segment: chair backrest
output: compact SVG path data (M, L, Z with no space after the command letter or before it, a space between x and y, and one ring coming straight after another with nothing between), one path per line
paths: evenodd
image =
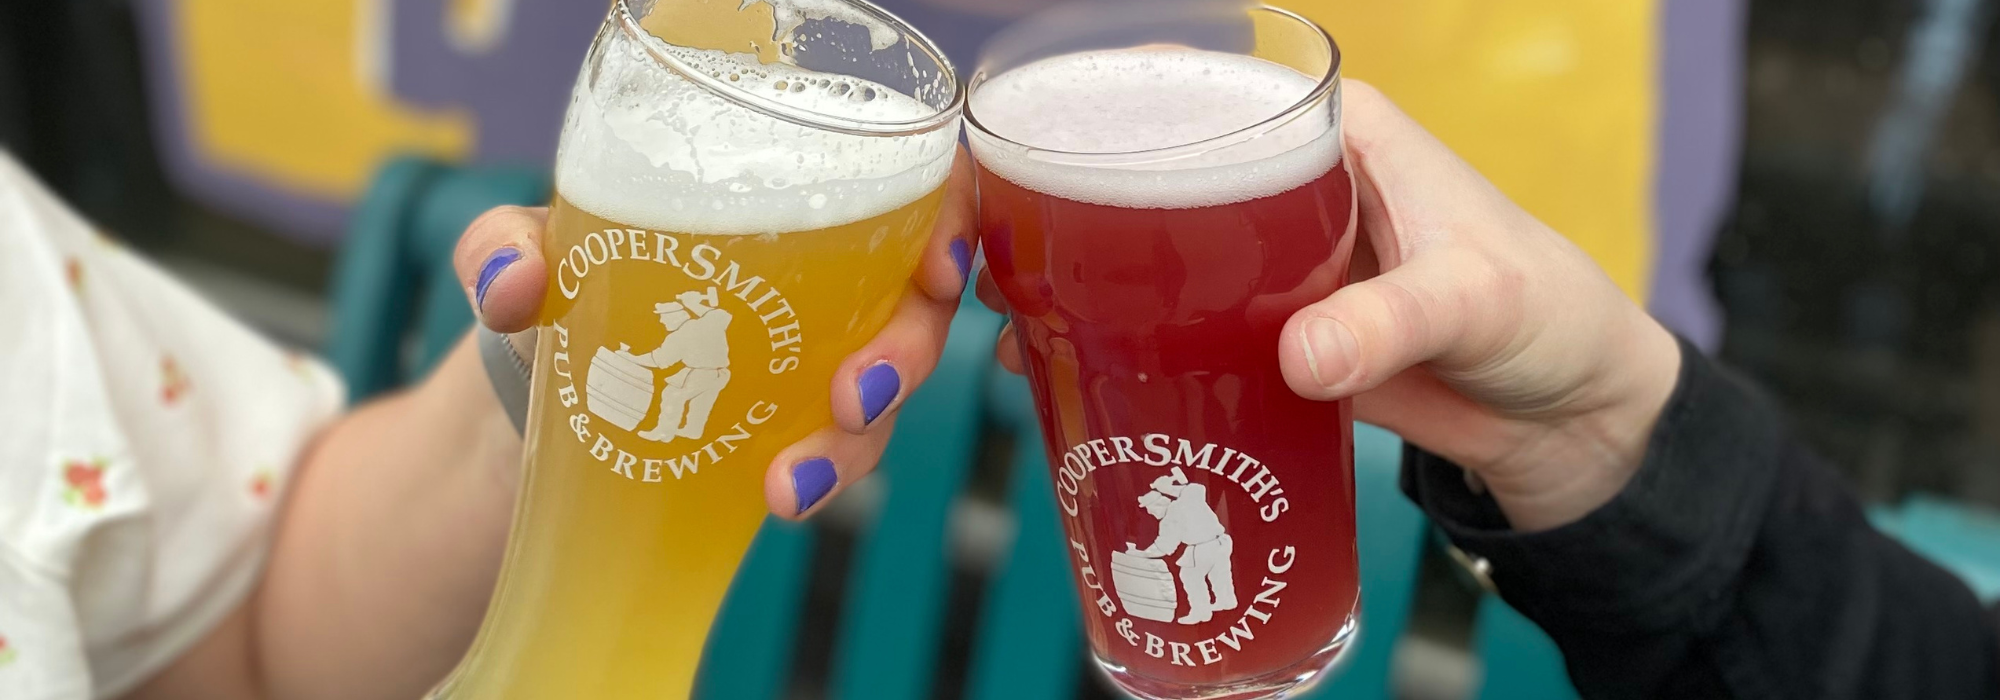
M1080 631L1079 602L1071 577L1070 563L1053 496L1054 488L1027 382L996 367L990 374L989 402L997 424L1016 437L1010 465L1008 503L1015 520L1015 535L984 596L966 695L974 700L1011 700L1015 698L1044 698L1065 700L1073 695L1087 654Z
M350 400L359 400L422 376L472 324L473 315L452 267L452 252L465 227L484 210L504 204L535 205L547 202L550 180L544 171L522 168L457 168L413 157L394 159L380 170L354 212L334 270L331 288L331 325L325 353L347 382Z
M1552 639L1532 622L1494 595L1486 595L1480 601L1476 615L1473 645L1474 656L1481 666L1478 685L1474 697L1478 700L1571 700L1579 696L1568 678L1564 658Z
M1871 517L1877 527L1960 578L1988 605L2000 599L2000 511L1927 495L1915 495L1903 502L1899 507L1875 510Z
M875 478L889 481L888 496L872 523L859 533L845 588L828 696L852 698L922 698L930 695L950 579L947 518L973 462L980 434L984 390L1000 319L972 302L954 319L945 353L929 381L905 401L898 414L897 430ZM811 530L768 518L737 576L709 640L697 693L702 698L753 700L780 697L788 680L801 617L796 612L806 592L808 563L814 555Z

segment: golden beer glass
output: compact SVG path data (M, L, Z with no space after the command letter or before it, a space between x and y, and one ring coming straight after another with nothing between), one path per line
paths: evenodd
M828 387L838 364L877 333L896 306L928 241L954 153L963 94L942 51L900 20L865 2L817 0L619 0L596 36L575 87L557 156L555 197L543 243L550 279L539 325L525 441L525 473L499 584L473 648L431 697L458 700L688 697L705 639L739 562L765 515L764 473L778 451L831 422Z

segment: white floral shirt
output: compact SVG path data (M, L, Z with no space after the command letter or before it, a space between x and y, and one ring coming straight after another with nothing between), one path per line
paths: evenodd
M188 649L243 600L259 578L276 509L294 466L311 438L341 410L344 392L334 374L315 361L273 345L140 258L100 235L4 152L0 152L0 697L9 700L77 700L112 697L130 690Z

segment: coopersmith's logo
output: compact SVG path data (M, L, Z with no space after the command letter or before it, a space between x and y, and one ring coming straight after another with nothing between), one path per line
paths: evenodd
M733 395L732 381L739 372L787 373L799 367L805 342L797 316L782 292L706 243L687 246L673 234L635 229L607 229L588 233L556 263L556 285L565 299L576 299L590 275L613 265L653 265L670 271L669 283L654 284L656 271L627 270L623 274L648 274L640 288L665 290L655 297L609 299L613 320L641 317L626 305L646 307L665 334L638 331L616 320L597 329L607 336L572 348L572 332L560 323L553 324L557 345L550 368L557 379L556 398L570 413L566 421L592 456L622 478L649 483L685 478L725 459L780 410L775 402L757 399L738 411L717 415L717 406L741 405L722 400ZM742 324L761 324L756 343L730 343L730 331ZM637 347L617 336L661 337ZM578 364L584 377L580 389L575 381Z
M1299 561L1298 548L1285 543L1258 552L1238 552L1230 527L1271 528L1291 507L1277 476L1263 462L1232 448L1152 433L1136 437L1111 437L1080 442L1064 452L1056 475L1057 499L1068 521L1072 559L1085 588L1084 596L1105 618L1117 618L1112 628L1129 645L1178 666L1204 666L1217 663L1255 643L1256 632L1271 623L1281 602L1279 595L1288 585L1282 577ZM1148 490L1131 502L1096 501L1091 508L1114 510L1116 520L1150 518L1159 522L1151 542L1125 542L1099 548L1074 536L1094 530L1076 522L1087 515L1079 499L1083 487L1102 469L1152 469ZM1231 496L1252 506L1256 517L1235 517L1226 526L1218 511ZM1217 621L1229 623L1226 628L1194 627ZM1239 595L1238 578L1250 582Z

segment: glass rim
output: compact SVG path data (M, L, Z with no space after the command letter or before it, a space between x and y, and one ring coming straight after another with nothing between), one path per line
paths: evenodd
M641 26L632 9L635 2L652 6L655 0L617 0L611 12L618 28L636 41L656 63L730 101L759 113L804 127L858 136L893 137L928 133L951 124L962 114L969 91L947 56L936 43L909 23L867 0L838 0L887 23L903 38L934 59L950 80L951 92L948 100L932 114L916 119L897 121L876 121L834 116L764 98L695 69L655 46L652 41L665 42Z
M1294 11L1262 3L1247 3L1245 10L1270 12L1307 28L1321 41L1330 54L1329 64L1314 87L1298 101L1270 116L1242 128L1209 138L1163 147L1126 151L1071 151L1033 146L1000 135L980 122L971 103L970 94L991 77L983 64L966 84L963 117L969 131L1030 156L1057 164L1087 166L1148 164L1201 155L1249 141L1287 124L1308 112L1339 88L1342 55L1333 37L1324 27Z

